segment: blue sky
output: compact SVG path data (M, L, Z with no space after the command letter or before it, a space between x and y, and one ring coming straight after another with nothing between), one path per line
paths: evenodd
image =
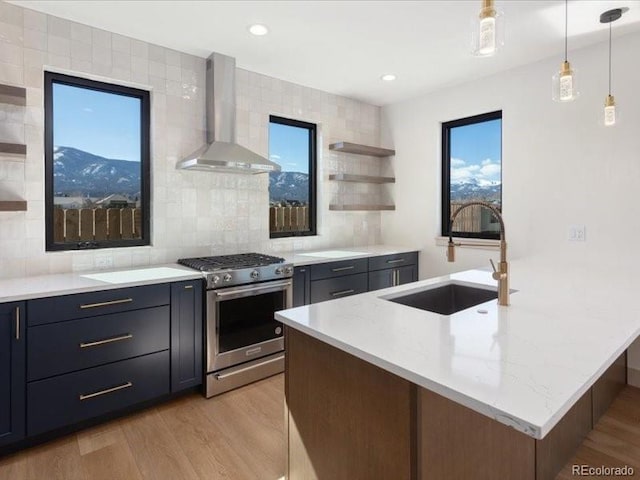
M464 183L472 179L476 179L480 185L494 184L501 182L501 119L451 128L451 183Z
M297 172L309 174L309 159L308 155L309 147L309 130L303 128L279 124L271 122L269 125L269 155L271 160L279 164L283 171L288 171Z
M60 84L53 84L54 118L54 145L72 147L107 158L140 162L140 99Z

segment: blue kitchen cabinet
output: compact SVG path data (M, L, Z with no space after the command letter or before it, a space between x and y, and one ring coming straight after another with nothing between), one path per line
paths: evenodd
M22 439L25 435L25 368L26 360L25 323L24 319L25 313L25 304L21 302L0 304L0 446L6 445Z
M200 385L203 381L203 286L201 279L183 282L173 283L171 287L171 391L175 392Z

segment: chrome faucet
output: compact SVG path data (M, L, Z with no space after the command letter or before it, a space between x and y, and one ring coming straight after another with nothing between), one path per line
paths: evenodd
M509 306L509 290L508 263L506 257L506 249L507 251L505 228L504 222L500 211L492 205L485 202L475 201L471 201L460 206L451 216L450 223L448 247L447 248L447 258L449 262L455 262L455 246L472 246L495 247L493 244L481 244L475 243L471 244L459 243L454 243L452 238L453 224L455 219L462 210L472 206L477 206L488 209L498 221L500 225L500 261L497 269L492 259L490 260L493 270L492 278L498 281L498 304L504 306Z

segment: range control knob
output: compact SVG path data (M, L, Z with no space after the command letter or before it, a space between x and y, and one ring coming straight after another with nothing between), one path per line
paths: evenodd
M276 275L280 275L283 274L284 271L283 268L279 267L277 269L276 267L275 273Z
M224 275L223 279L226 283L227 282L231 281L232 277L230 273L229 275L228 273Z
M220 277L218 275L214 275L212 278L212 283L215 285L216 284L220 281Z
M286 267L285 270L284 270L287 275L288 273L288 275L293 273L293 268L291 267Z
M259 276L259 272L257 270L253 270L250 274L250 277L253 279L257 279Z

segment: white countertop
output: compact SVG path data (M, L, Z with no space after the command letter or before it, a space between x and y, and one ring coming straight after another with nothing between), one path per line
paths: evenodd
M338 261L386 255L397 254L418 251L419 248L404 247L384 245L376 245L372 246L355 247L341 248L330 248L317 250L301 251L289 254L275 254L283 257L287 262L292 263L296 266L300 266Z
M538 439L543 438L640 333L640 302L636 302L640 284L639 276L584 267L563 268L554 263L516 261L511 264L511 288L519 290L511 295L511 306L500 308L494 300L449 316L440 315L394 303L381 298L399 292L409 292L449 281L496 286L488 271L474 270L278 312L275 317L287 325L512 427ZM486 314L477 313L480 308L487 310Z
M12 279L0 280L0 303L94 291L188 280L203 278L202 273L177 264L166 264L153 266L94 272L83 272L24 277Z

